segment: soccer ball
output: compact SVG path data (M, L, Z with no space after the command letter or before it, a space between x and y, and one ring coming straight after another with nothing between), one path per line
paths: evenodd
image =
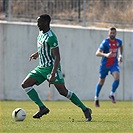
M16 108L12 113L12 118L16 121L23 121L26 117L26 113L24 109L20 108Z

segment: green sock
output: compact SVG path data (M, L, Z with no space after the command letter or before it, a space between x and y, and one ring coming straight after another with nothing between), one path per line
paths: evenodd
M87 109L86 108L86 107L77 96L73 93L72 94L72 95L70 99L72 103L73 103L79 107L83 110Z
M40 99L36 91L34 90L36 89L31 89L31 90L27 92L27 94L30 98L30 99L36 103L39 107L44 106L44 105Z

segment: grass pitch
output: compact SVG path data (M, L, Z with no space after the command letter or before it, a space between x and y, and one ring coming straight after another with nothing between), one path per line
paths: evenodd
M93 112L92 117L92 121L90 122L85 122L85 119L83 114L81 110L70 102L68 101L44 101L45 105L50 109L50 113L49 114L44 116L40 119L33 119L32 116L38 109L38 108L33 102L29 101L1 101L0 104L0 132L5 133L58 133L109 133L132 133L133 131L133 103L130 101L126 102L124 101L117 101L117 103L112 105L111 101L100 101L101 108L96 108L93 101L83 101L87 106L91 108ZM22 122L16 122L13 120L11 115L13 110L19 107L23 108L26 112L27 114L26 119Z

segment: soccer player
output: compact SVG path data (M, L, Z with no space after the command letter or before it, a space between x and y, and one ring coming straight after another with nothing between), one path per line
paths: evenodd
M44 104L39 97L37 91L32 87L35 85L39 85L45 81L46 79L49 83L49 88L50 86L50 84L54 84L55 87L59 93L61 95L67 98L73 103L82 109L83 112L87 121L91 121L92 117L91 116L92 110L84 105L81 101L76 95L75 93L65 87L64 80L61 69L60 60L59 46L58 43L56 36L53 32L50 27L51 18L48 14L44 14L37 18L37 25L40 31L38 36L37 39L37 46L38 50L30 56L30 60L39 58L39 65L33 70L29 73L22 83L22 86L25 91L31 100L35 102L38 105L39 109L33 116L33 118L39 118L48 113L49 113L49 110Z
M112 85L112 89L110 93L109 98L111 99L112 103L116 103L115 96L114 98L114 93L115 93L117 88L118 88L120 78L119 73L119 66L118 62L122 62L122 55L123 51L122 40L116 38L116 28L112 27L111 29L110 27L108 34L108 38L104 39L100 45L97 51L96 52L96 56L98 56L102 57L99 73L100 73L100 77L98 82L96 86L95 93L95 99L94 97L95 105L96 107L100 107L99 100L99 94L103 85L105 81L106 75L107 77L109 70L112 75L114 79L114 81ZM119 50L119 59L118 56L118 48Z

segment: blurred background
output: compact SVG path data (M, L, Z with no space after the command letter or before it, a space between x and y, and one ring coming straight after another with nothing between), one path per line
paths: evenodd
M112 25L121 28L132 28L133 16L133 0L0 0L0 19L2 20L15 21L21 21L32 22L36 21L36 19L40 14L47 13L51 15L53 20L52 23L64 24L71 25L92 26L103 27L108 27L108 25Z
M99 67L101 58L96 57L95 53L100 44L104 38L108 37L108 33L109 27L114 26L117 28L117 37L123 40L123 45L124 49L123 56L123 63L120 64L120 71L121 69L120 78L120 84L118 89L116 93L116 100L133 100L133 29L133 0L0 0L0 99L5 100L27 100L29 99L22 88L21 84L26 75L38 65L38 61L33 61L29 62L29 56L37 50L36 45L37 36L39 31L36 25L36 21L37 17L44 13L48 13L52 18L52 22L51 27L57 36L59 42L60 48L62 71L65 79L66 87L71 90L75 92L82 100L94 100L95 91L95 87L98 81L99 75ZM53 100L66 100L66 98L60 96L54 87L55 86L48 87L48 83L44 82L41 86L35 86L40 95L41 99L46 100L50 99ZM108 95L110 92L113 80L110 74L109 74L101 92L100 99L103 100L109 100Z

